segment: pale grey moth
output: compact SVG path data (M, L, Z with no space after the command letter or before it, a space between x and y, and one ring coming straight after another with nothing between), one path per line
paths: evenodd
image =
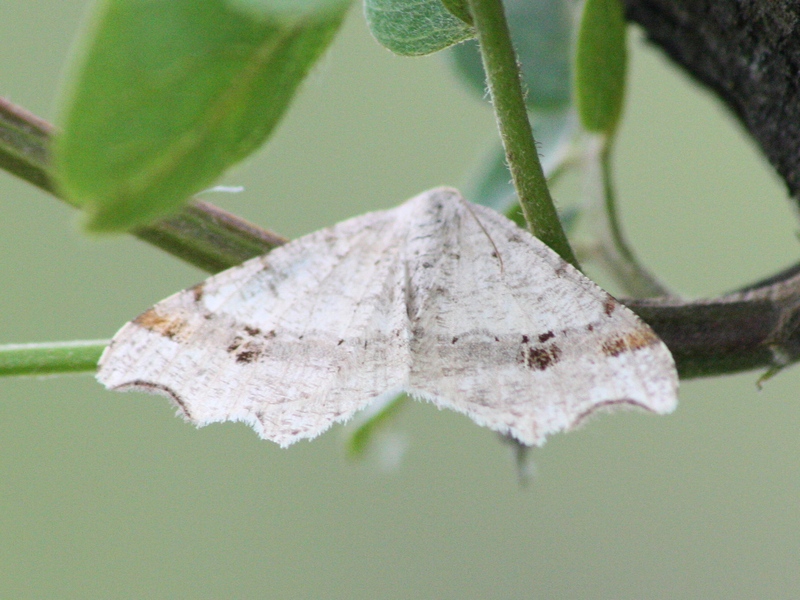
M356 217L306 236L214 276L155 305L119 331L101 358L98 379L110 389L151 391L169 396L186 419L200 426L219 421L245 421L263 437L284 446L304 438L313 438L366 406L403 392L467 415L477 423L513 437L527 445L541 445L549 434L572 428L598 409L632 405L657 413L669 413L676 406L677 374L671 354L648 325L530 234L489 208L468 204L454 189L438 188L422 194L393 209Z

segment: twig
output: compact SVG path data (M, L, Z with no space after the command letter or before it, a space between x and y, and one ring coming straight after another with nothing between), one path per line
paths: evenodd
M265 230L208 203L196 201L174 216L135 230L133 235L209 272L217 272L240 263L249 258L265 253L287 241L282 236ZM49 172L49 143L54 133L53 126L0 97L0 167L13 174L62 199Z

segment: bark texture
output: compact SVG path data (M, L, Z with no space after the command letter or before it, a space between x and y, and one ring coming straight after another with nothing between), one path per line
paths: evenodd
M713 90L734 113L760 146L767 158L786 182L790 195L797 201L800 196L800 70L800 1L780 0L624 0L628 19L642 26L651 41L662 48L670 57L701 83Z

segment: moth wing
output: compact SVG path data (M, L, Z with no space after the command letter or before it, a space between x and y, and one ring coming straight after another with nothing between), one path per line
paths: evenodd
M212 277L201 284L167 298L119 330L100 360L98 379L109 388L160 393L171 398L188 420L200 426L219 421L245 421L263 437L284 446L303 438L313 438L338 421L344 421L377 397L399 392L407 381L409 365L407 319L404 294L405 270L399 255L407 234L394 210L364 215L314 233Z
M676 406L677 374L671 354L649 326L534 237L491 209L465 203L455 193L429 199L425 229L407 248L410 276L412 361L409 393L466 414L479 424L510 435L527 445L541 445L549 434L570 429L601 407L636 406L658 413L669 413Z

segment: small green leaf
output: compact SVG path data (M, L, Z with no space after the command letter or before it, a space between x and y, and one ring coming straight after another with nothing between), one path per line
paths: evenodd
M288 106L299 83L330 42L348 8L346 0L308 0L287 13L288 0L276 0L277 4L250 0L212 0L108 0L103 3L71 93L62 98L63 132L55 142L56 179L62 193L86 209L91 230L126 230L174 212L194 193L210 186L225 169L247 156L268 137ZM258 16L242 8L244 2L264 9Z
M462 21L472 26L473 22L468 3L466 0L442 0L443 4L448 11L457 17Z
M396 54L408 56L416 56L429 54L474 37L473 28L450 12L440 0L365 0L365 13L368 25L373 35L379 43Z
M504 3L511 34L522 72L523 83L527 91L526 102L530 110L548 110L565 107L571 103L571 68L573 24L572 11L572 0L508 0ZM486 97L486 83L477 42L467 42L451 49L449 53L456 71L469 87L482 97Z
M351 435L347 443L347 453L350 458L358 459L363 457L370 443L379 429L383 428L395 418L399 411L409 400L407 394L399 394L398 396L379 407L377 411L364 417L362 421Z
M575 60L575 83L576 103L582 126L588 131L612 135L621 115L624 98L627 55L626 40L626 25L621 0L585 0L577 41Z

